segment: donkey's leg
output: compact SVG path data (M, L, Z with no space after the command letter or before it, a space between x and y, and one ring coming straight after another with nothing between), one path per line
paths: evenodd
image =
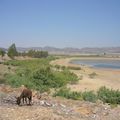
M27 97L25 97L25 101L27 105Z
M29 98L28 96L29 101L29 105L31 105L32 97L31 95Z
M22 99L23 105L24 103L24 96Z

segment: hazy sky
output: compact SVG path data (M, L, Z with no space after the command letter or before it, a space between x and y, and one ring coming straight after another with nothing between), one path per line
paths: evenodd
M116 46L120 46L120 0L0 0L0 47L8 47L12 43L16 43L16 46L26 47L35 46L39 46L43 47L43 46L66 47L79 47L77 48L86 47L93 47Z

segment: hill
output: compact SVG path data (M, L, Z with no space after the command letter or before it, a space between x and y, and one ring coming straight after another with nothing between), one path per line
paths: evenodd
M62 48L58 48L46 46L47 47L34 47L24 48L18 47L17 50L23 52L23 51L27 51L31 49L36 50L40 50L47 51L51 54L96 54L111 53L120 53L120 47L108 47L96 48L98 47L94 48L88 48L90 47L83 48L79 49L81 48L74 48L70 47Z

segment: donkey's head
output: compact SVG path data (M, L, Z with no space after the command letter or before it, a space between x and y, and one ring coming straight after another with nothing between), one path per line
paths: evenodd
M20 97L18 97L16 98L16 102L19 106L21 102L21 101Z

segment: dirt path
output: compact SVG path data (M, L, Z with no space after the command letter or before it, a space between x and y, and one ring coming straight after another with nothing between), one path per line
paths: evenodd
M99 89L101 86L105 86L109 88L116 89L120 89L120 70L115 70L101 69L89 68L91 67L80 65L76 65L69 62L72 60L77 58L67 58L65 59L58 59L54 61L51 62L52 65L56 65L54 64L65 66L71 66L78 67L78 66L82 68L82 70L70 70L74 73L78 76L78 77L83 76L83 79L78 81L80 82L79 83L75 85L68 85L68 87L69 87L74 91L80 91L91 90L95 90L95 91ZM93 78L91 78L90 79L89 74L93 73L94 71L97 75ZM91 58L87 58L85 59L89 59ZM96 59L98 58L93 58ZM108 57L107 59L109 59Z

